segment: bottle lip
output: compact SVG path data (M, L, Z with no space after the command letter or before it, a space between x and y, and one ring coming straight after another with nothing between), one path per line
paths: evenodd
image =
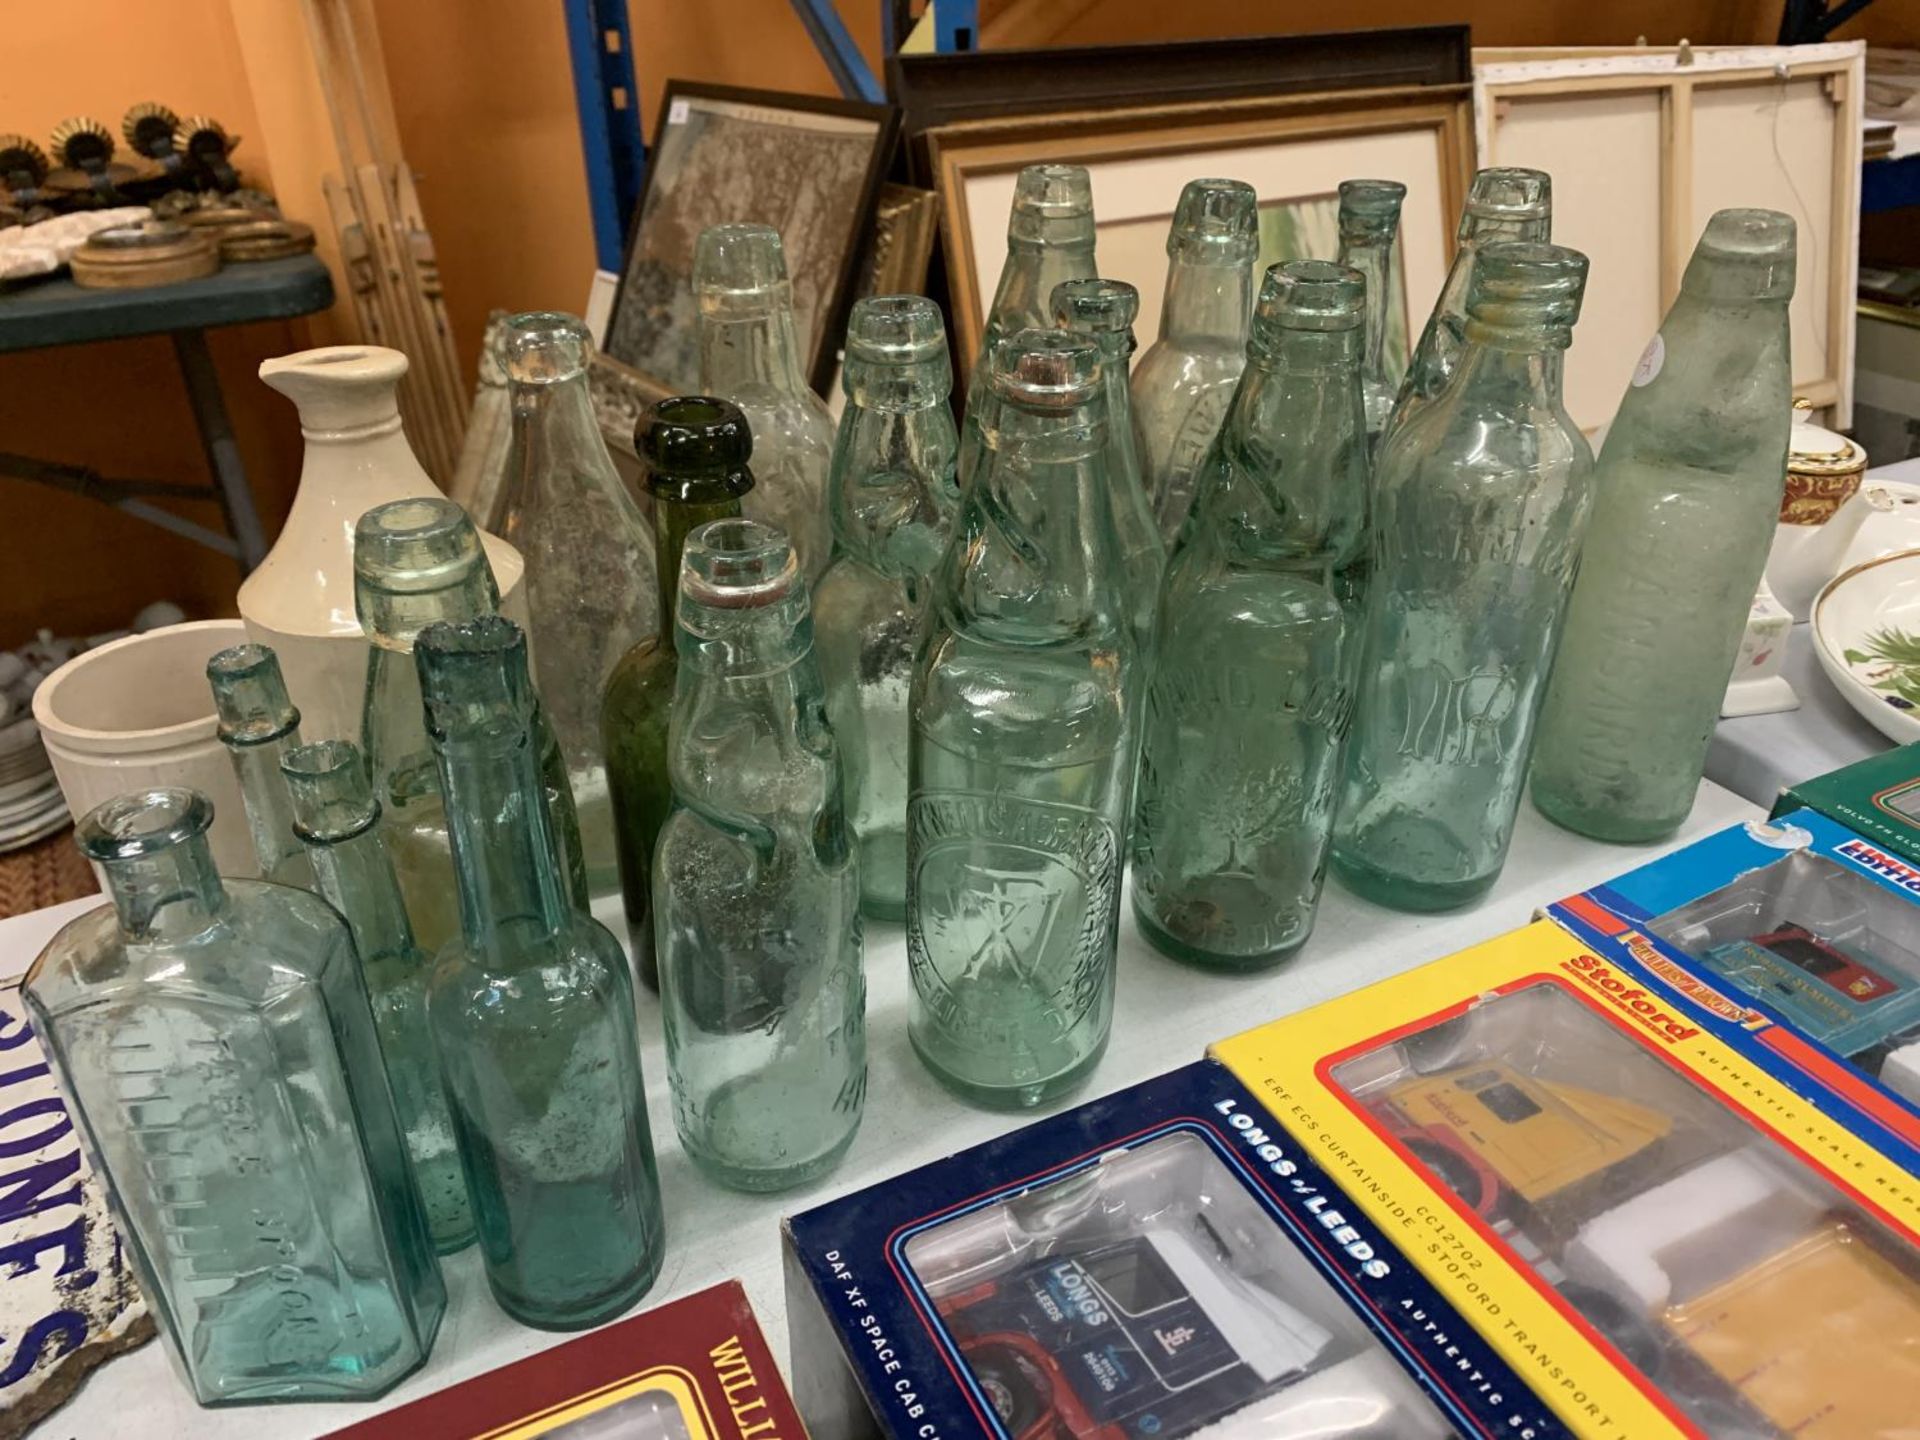
M1365 278L1357 269L1334 262L1315 260L1291 260L1274 263L1265 273L1257 306L1254 334L1267 329L1324 332L1354 330L1364 326L1367 300Z
M1094 338L1062 330L1022 329L999 340L988 359L991 388L999 399L1028 410L1059 411L1086 405L1095 397L1102 377L1101 349Z
M516 313L507 319L506 357L510 381L519 386L545 386L564 382L583 375L592 346L591 335L583 321L570 313L555 311L534 311Z
M799 581L797 559L788 535L779 528L738 516L708 521L689 533L683 552L679 584L682 598L700 606L721 609L753 609L775 604L787 598Z
M1551 178L1546 172L1523 167L1486 167L1475 173L1462 216L1463 229L1469 219L1510 221L1546 220L1551 217Z
M1748 300L1790 299L1795 289L1797 266L1797 225L1791 217L1781 212L1760 208L1730 208L1718 211L1708 219L1682 280L1682 290L1717 293Z
M414 642L414 656L420 672L425 723L429 738L437 742L507 738L520 733L534 710L527 667L525 634L517 624L495 614L458 621L438 621L423 629Z
M1340 182L1339 190L1338 226L1343 239L1367 240L1392 238L1396 232L1407 189L1406 185L1397 181L1373 179L1353 179Z
M349 740L331 739L298 746L283 756L280 765L293 807L295 833L301 838L323 841L345 840L364 832L378 818L379 808L371 787L362 750Z
M275 651L257 642L246 642L219 651L207 660L205 671L215 704L218 737L227 744L245 746L268 743L294 731L300 723L300 713L290 700Z
M1251 184L1230 178L1206 177L1188 181L1181 191L1169 229L1166 250L1170 258L1226 265L1246 263L1259 253L1257 195Z
M464 509L449 499L437 496L408 498L384 503L363 513L354 527L354 567L356 582L389 594L430 594L464 583L486 558L477 529Z
M647 469L646 484L653 493L674 489L674 477L725 478L733 493L745 494L753 482L747 467L755 446L750 424L739 407L724 399L703 395L670 396L648 406L635 425L635 449Z
M888 367L922 366L947 359L946 335L940 311L931 299L915 293L863 297L856 301L849 317L846 341L846 362Z
M127 793L108 800L93 808L82 819L76 831L76 845L89 860L104 863L145 858L206 834L215 816L211 801L201 793L184 787L162 787Z
M791 280L780 233L770 224L731 222L707 227L696 240L692 271L692 287L701 316L723 310L740 312L765 311L791 295Z
M1467 301L1468 321L1502 330L1538 330L1545 344L1565 348L1581 310L1589 265L1586 255L1568 247L1538 242L1503 240L1481 247L1475 255Z

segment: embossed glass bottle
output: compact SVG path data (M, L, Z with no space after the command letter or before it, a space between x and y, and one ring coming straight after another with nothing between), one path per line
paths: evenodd
M457 622L496 613L500 597L477 532L465 511L451 500L435 497L393 501L367 511L355 525L354 559L356 615L370 643L362 710L361 739L378 803L383 840L399 879L415 940L430 957L458 933L458 913L451 852L437 766L426 734L414 645L420 630L437 621ZM586 867L565 759L542 708L537 721L548 810L575 904L584 908L588 899Z
M368 994L398 1120L404 1132L434 1243L441 1254L453 1253L473 1241L473 1222L428 1024L426 996L430 959L415 942L397 880L379 828L380 808L374 797L361 750L351 742L336 740L301 746L284 756L282 768L292 800L295 830L311 857L320 893L347 920Z
M593 413L586 376L591 337L578 318L555 312L530 312L511 318L507 346L513 414L510 466L501 535L522 553L535 682L567 766L591 892L604 894L616 881L616 859L599 720L602 695L613 666L631 647L661 628L655 558L648 526L619 479Z
M610 933L571 903L556 861L536 750L525 636L511 621L490 617L427 627L416 643L429 732L440 766L458 880L462 934L437 957L427 1003L490 1288L501 1307L520 1322L543 1329L593 1326L631 1306L656 1278L664 1249L660 1199L639 1058L633 990L625 958Z
M825 711L805 580L784 534L740 518L705 524L686 541L677 611L679 669L670 746L674 810L659 836L655 857L656 934L666 1046L677 1127L684 1150L708 1176L736 1190L769 1191L801 1185L833 1168L850 1144L862 1116L866 1083L865 994L857 862L844 810L838 750Z
M697 241L693 274L698 310L701 389L740 408L753 434L754 488L741 502L743 514L787 532L796 545L804 571L811 579L823 572L831 553L826 494L836 435L831 411L805 380L795 336L792 289L779 233L766 225L730 224L709 227ZM676 580L670 571L663 581L670 588Z
M856 301L849 324L844 375L846 398L828 491L836 554L814 596L814 624L829 716L844 768L848 817L857 839L863 914L897 922L905 915L908 704L915 652L933 571L950 536L959 501L956 471L957 438L949 402L952 379L943 324L935 304L922 296L887 296Z
M608 682L602 717L621 869L624 914L629 944L640 978L648 988L658 990L650 889L655 841L673 806L668 763L669 726L677 680L678 655L672 623L655 636L639 643L620 660ZM746 420L734 405L708 397L675 397L653 404L636 427L635 445L647 467L646 484L653 499L656 550L661 564L660 612L671 618L686 536L710 520L737 517L756 480L746 465L754 445Z
M1132 376L1132 390L1143 433L1145 486L1169 547L1177 536L1192 499L1195 472L1212 443L1245 363L1254 282L1253 269L1259 246L1257 199L1252 186L1229 178L1188 181L1178 201L1167 240L1168 274L1157 339L1143 354Z
M997 404L981 471L964 493L959 524L938 570L912 694L908 850L908 946L912 991L908 1034L934 1075L967 1099L997 1107L1035 1106L1062 1095L1084 1080L1105 1049L1111 1020L1123 845L1134 761L1135 656L1106 491L1099 351L1087 338L1058 331L1024 331L997 344L990 357Z
M1386 338L1394 298L1392 259L1406 186L1397 181L1360 179L1344 181L1339 186L1340 263L1360 271L1366 282L1366 330L1361 382L1366 415L1366 436L1371 455L1391 413L1402 373L1387 351Z
M1336 833L1334 867L1346 884L1370 900L1405 910L1438 910L1470 903L1491 888L1504 863L1591 500L1592 452L1561 400L1561 353L1570 342L1586 280L1586 257L1561 247L1508 241L1483 246L1474 269L1463 353L1435 403L1390 428L1382 443L1375 485L1375 556L1354 727Z
M87 814L76 835L81 851L103 871L112 902L67 924L34 962L22 986L26 1007L71 1105L95 1173L103 1177L118 1229L172 1358L199 1404L365 1399L382 1393L425 1361L447 1302L378 1047L376 1028L347 926L320 897L284 887L217 877L207 837L213 808L195 791L156 790L119 797Z
M1133 845L1135 915L1144 936L1168 955L1210 968L1245 970L1274 963L1297 951L1311 932L1326 868L1360 639L1371 544L1361 365L1364 343L1365 281L1357 270L1324 261L1291 261L1268 269L1253 326L1247 368L1199 478L1195 501L1161 591L1161 624L1150 663Z
M284 754L301 744L299 711L292 704L273 648L250 642L225 649L209 659L206 672L215 703L219 736L235 768L262 878L311 891L315 884L311 862L294 833L290 804L279 766Z
M1107 443L1104 464L1121 576L1124 581L1137 656L1145 657L1150 642L1161 575L1167 554L1143 482L1138 436L1130 397L1129 364L1135 345L1133 322L1140 304L1137 289L1124 281L1089 279L1065 282L1054 290L1053 309L1056 322L1063 329L1088 336L1100 349Z
M1596 838L1625 842L1651 841L1673 832L1690 813L1727 683L1773 537L1786 470L1791 408L1788 307L1795 286L1796 224L1779 211L1721 210L1710 219L1683 277L1679 294L1637 368L1595 466L1595 507L1558 659L1543 711L1531 782L1535 805L1558 824Z

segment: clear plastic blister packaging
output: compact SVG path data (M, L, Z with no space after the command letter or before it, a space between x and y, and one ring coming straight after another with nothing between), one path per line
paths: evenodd
M1714 1440L1909 1440L1920 1432L1920 1255L1874 1215L1557 984L1539 983L1484 999L1453 1018L1402 1036L1336 1065L1331 1076L1469 1214L1504 1243L1680 1411ZM1653 1006L1642 992L1624 1002Z
M1442 1440L1454 1432L1212 1150L1194 1134L1176 1133L1110 1153L1093 1166L934 1226L909 1241L904 1256L953 1337L973 1378L1014 1440L1155 1440L1196 1435L1216 1440Z
M707 1433L704 1427L698 1432L690 1429L680 1401L675 1397L660 1393L643 1393L625 1399L581 1417L564 1421L553 1428L526 1432L530 1436L537 1433L544 1440L694 1440Z

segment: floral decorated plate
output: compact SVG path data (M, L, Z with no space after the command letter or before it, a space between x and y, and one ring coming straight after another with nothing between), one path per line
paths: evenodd
M1870 559L1845 570L1825 586L1814 599L1810 616L1816 654L1828 677L1848 702L1885 735L1901 744L1920 740L1920 549L1909 549Z

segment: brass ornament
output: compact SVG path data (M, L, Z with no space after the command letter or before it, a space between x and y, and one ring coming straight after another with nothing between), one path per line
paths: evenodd
M177 113L161 103L148 101L136 104L127 111L122 122L122 134L132 152L153 160L164 161L178 153L181 121Z
M218 247L218 256L223 263L239 263L272 260L310 252L315 246L314 230L306 224L289 220L256 218L244 223L215 229L211 233Z
M82 287L124 289L172 283L216 273L221 263L217 249L208 239L176 221L147 220L133 225L116 226L94 233L69 261L74 281Z

